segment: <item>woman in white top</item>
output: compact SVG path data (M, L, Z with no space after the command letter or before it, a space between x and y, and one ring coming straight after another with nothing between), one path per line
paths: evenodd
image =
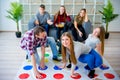
M74 70L77 63L77 59L78 60L84 63L88 63L87 64L89 67L90 68L89 77L92 78L94 77L94 72L95 72L94 68L99 67L102 63L102 59L101 57L96 51L84 44L79 42L74 42L71 35L69 34L71 33L66 32L64 33L63 33L61 37L62 47L62 58L64 65L61 67L64 68L66 67L66 62L69 56L70 56L71 63L72 65L71 72L71 76L74 77L78 75L78 74L75 73Z
M105 31L103 26L99 27L98 27L94 29L92 34L89 34L88 38L86 39L85 44L96 50L99 54L100 53L101 56L103 56L104 52L104 39L105 35L104 37ZM109 67L104 64L103 63L100 67L100 69L105 70L109 68Z

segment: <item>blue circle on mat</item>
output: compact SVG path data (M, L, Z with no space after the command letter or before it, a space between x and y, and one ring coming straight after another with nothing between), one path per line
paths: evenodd
M25 70L31 70L33 66L31 65L27 65L22 68Z
M39 65L38 68L39 70L45 70L49 67L45 66L45 67L46 68L42 69Z
M62 68L59 68L59 67L55 65L54 68L54 70L62 70Z
M78 70L78 66L76 66L75 70Z

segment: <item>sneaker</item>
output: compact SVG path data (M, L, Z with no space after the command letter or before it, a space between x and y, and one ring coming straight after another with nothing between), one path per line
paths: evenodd
M70 68L71 68L71 64L69 64L65 67Z
M110 68L107 66L101 65L99 68L102 70L106 70Z
M95 70L90 70L89 75L88 73L89 78L94 78Z
M87 70L90 70L89 66L87 64L84 68Z
M55 61L61 61L61 59L55 58L51 58Z
M28 55L26 55L26 61L28 59Z

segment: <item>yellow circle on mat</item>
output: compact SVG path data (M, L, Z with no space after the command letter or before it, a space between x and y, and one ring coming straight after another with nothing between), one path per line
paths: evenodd
M48 59L46 57L45 60L46 64L48 61Z
M27 60L25 61L30 62L32 61L27 59Z

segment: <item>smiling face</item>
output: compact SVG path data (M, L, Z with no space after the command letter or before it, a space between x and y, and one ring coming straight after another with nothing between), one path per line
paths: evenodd
M40 14L44 14L45 10L44 8L40 7L39 10Z
M93 31L93 35L97 37L100 35L100 28L95 28Z
M66 36L62 36L61 40L62 44L64 47L69 48L70 46L70 38Z
M61 16L65 11L65 8L64 7L60 7L60 12Z
M80 11L80 16L83 17L85 16L85 11L83 10Z

